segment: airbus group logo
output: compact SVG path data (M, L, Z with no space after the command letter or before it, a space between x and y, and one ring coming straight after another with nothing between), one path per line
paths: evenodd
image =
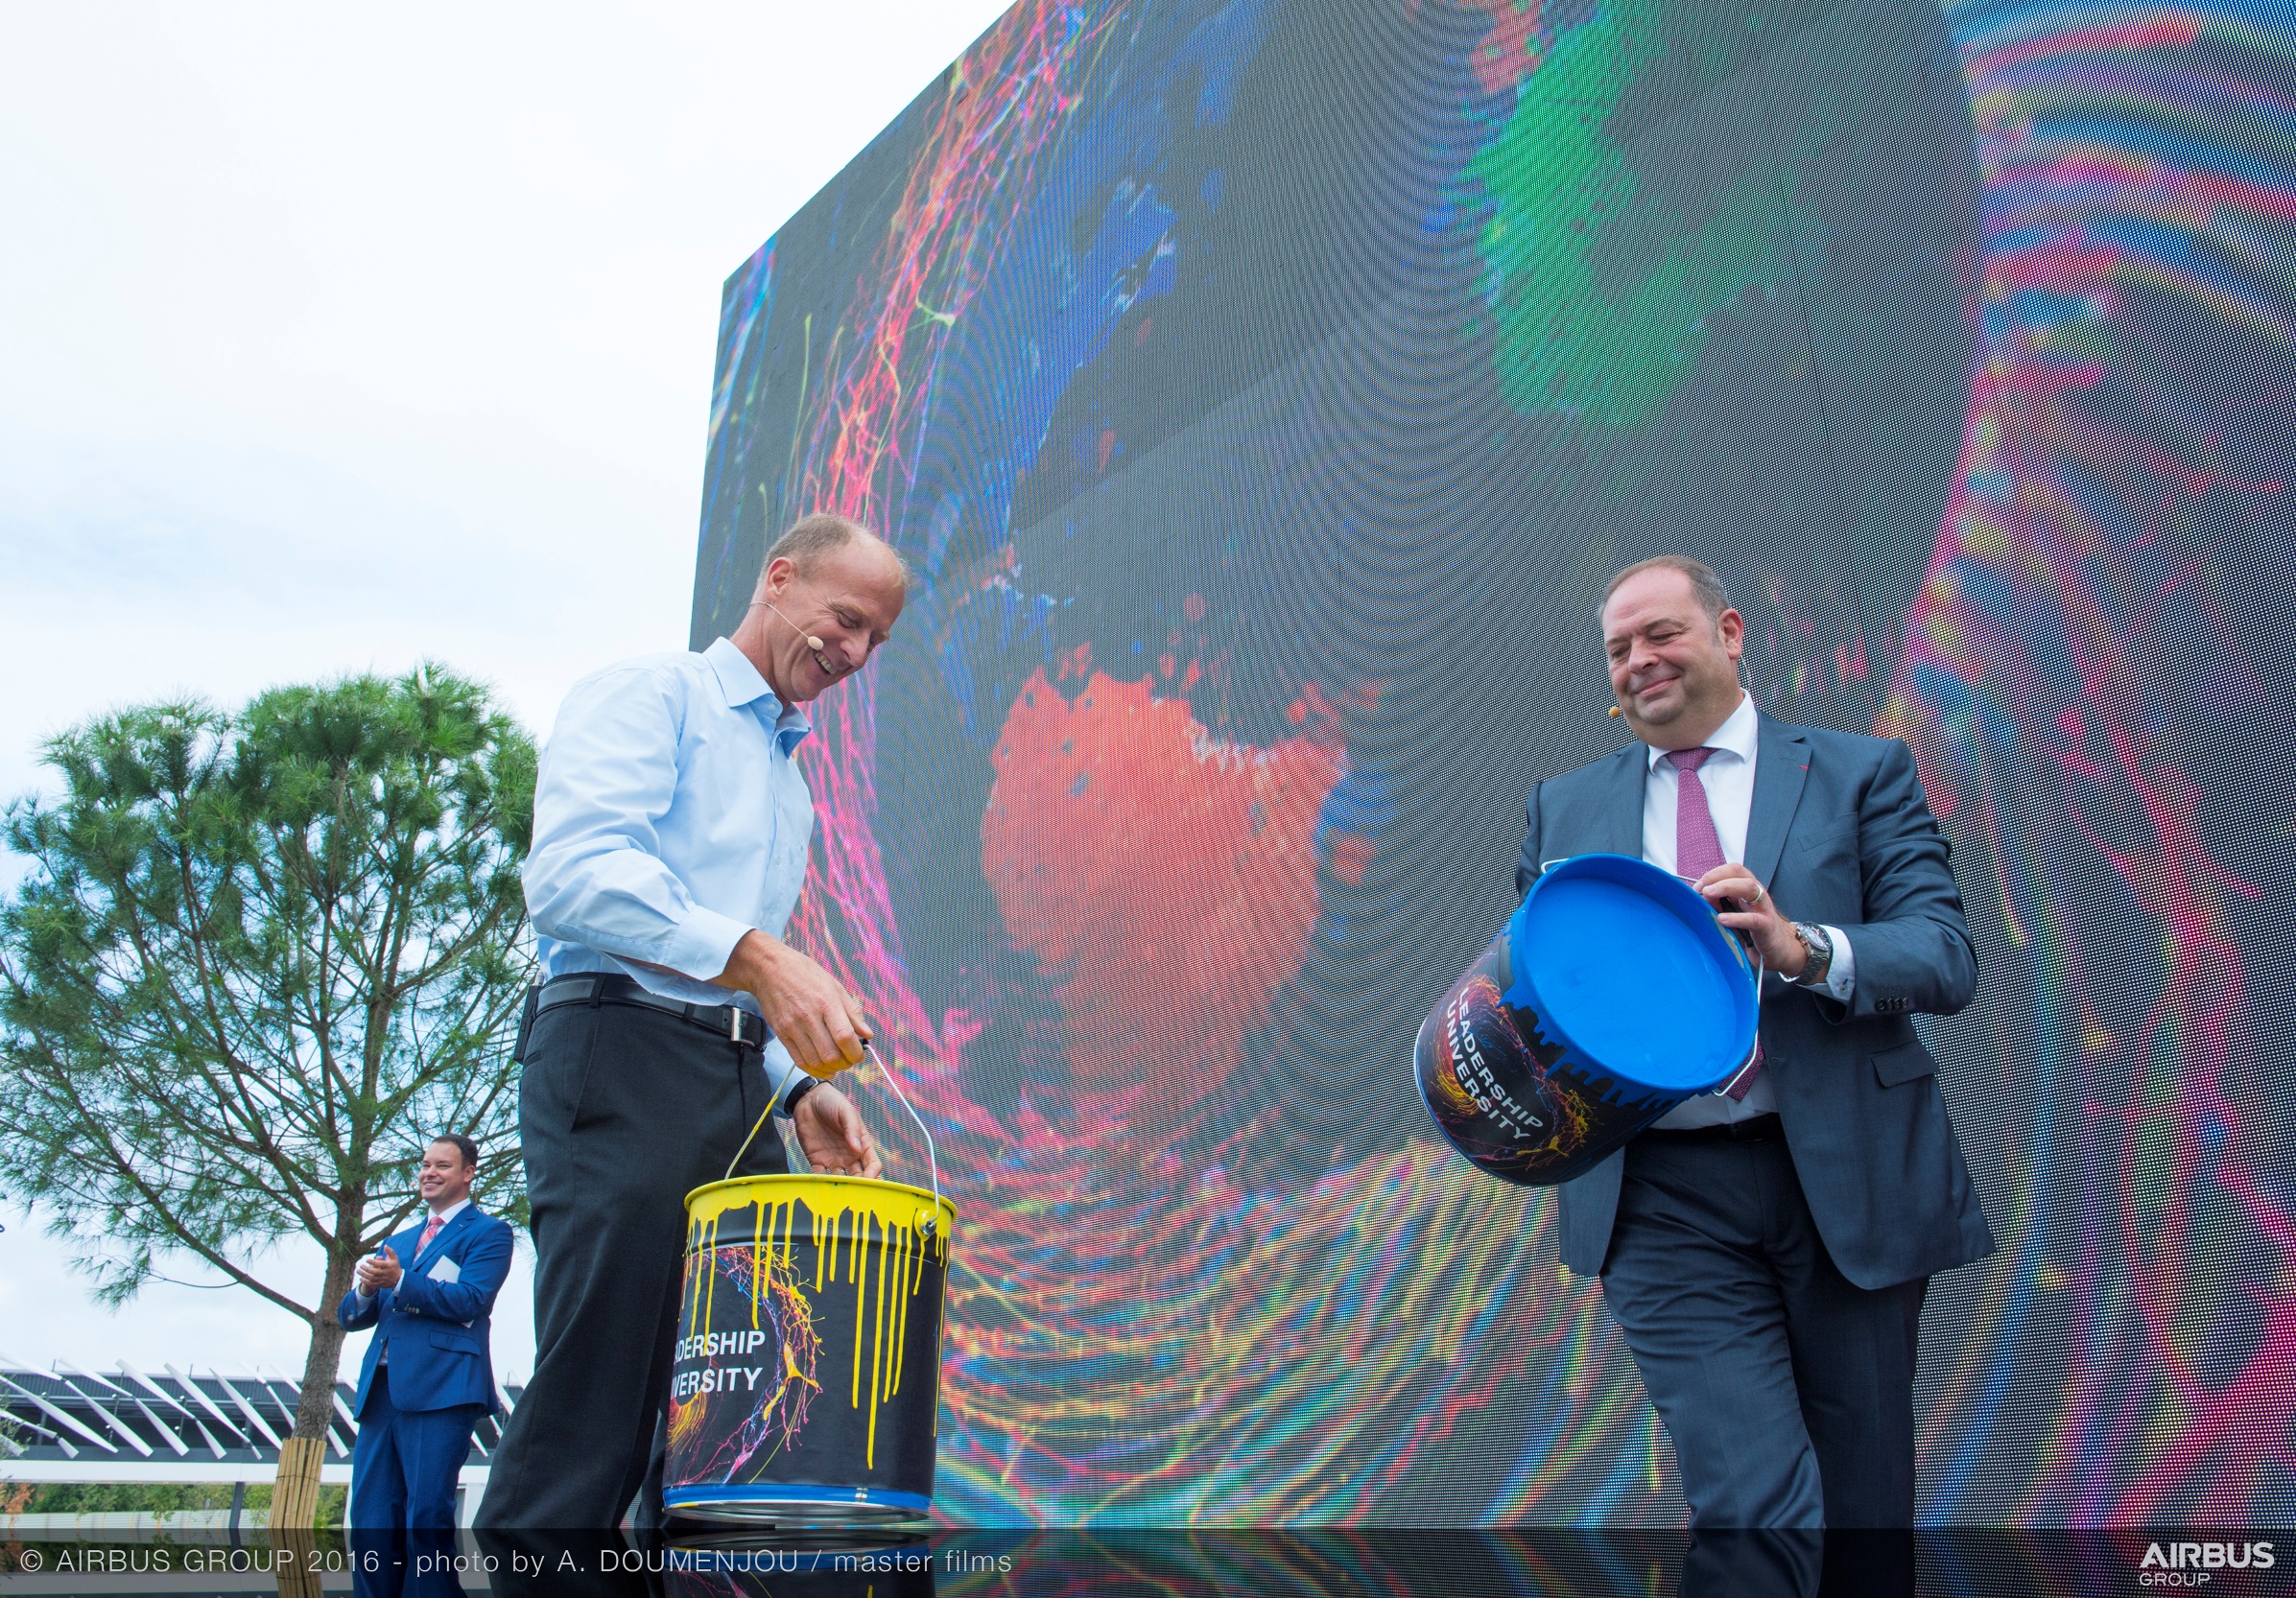
M2229 1542L2156 1541L2149 1543L2140 1563L2140 1586L2164 1588L2194 1588L2210 1584L2220 1571L2262 1571L2275 1567L2274 1544L2270 1541Z

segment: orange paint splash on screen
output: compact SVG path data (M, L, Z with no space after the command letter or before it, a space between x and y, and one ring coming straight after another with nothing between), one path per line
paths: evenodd
M1347 769L1343 750L1322 727L1263 749L1215 740L1180 698L1155 698L1148 682L1124 683L1096 672L1072 703L1036 673L1010 708L992 757L996 777L982 822L982 868L1009 933L1053 980L1066 1022L1069 1062L1079 1094L1117 1095L1139 1087L1134 1122L1166 1123L1219 1088L1241 1062L1244 1035L1266 1022L1275 990L1298 973L1316 916L1315 829L1324 800Z

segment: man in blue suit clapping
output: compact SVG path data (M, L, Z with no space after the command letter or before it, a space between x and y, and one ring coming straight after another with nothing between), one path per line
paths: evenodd
M355 1404L359 1426L354 1451L350 1516L354 1527L376 1531L453 1529L457 1480L479 1417L497 1408L489 1349L490 1310L512 1259L511 1227L476 1210L468 1199L480 1158L476 1143L467 1136L450 1133L430 1142L419 1166L418 1188L430 1210L426 1222L398 1234L359 1265L356 1287L339 1304L338 1319L346 1331L376 1328L365 1359Z

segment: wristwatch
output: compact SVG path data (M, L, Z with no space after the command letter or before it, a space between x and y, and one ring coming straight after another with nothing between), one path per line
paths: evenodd
M816 1088L821 1085L821 1079L807 1072L801 1072L800 1080L789 1091L783 1105L783 1115L793 1117L800 1101Z
M1823 926L1796 922L1791 924L1794 934L1806 952L1807 962L1803 970L1793 980L1802 985L1812 987L1825 987L1834 953L1832 937Z

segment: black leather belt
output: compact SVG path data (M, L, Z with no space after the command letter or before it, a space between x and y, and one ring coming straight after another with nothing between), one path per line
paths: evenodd
M633 1004L661 1010L743 1046L761 1047L769 1031L761 1018L737 1005L699 1005L656 995L632 978L617 975L599 974L571 975L552 980L540 989L535 1014L566 1003L611 1003Z
M1708 1141L1759 1142L1783 1139L1782 1126L1779 1115L1772 1113L1732 1121L1689 1128L1649 1128L1641 1136L1674 1142L1704 1142Z

